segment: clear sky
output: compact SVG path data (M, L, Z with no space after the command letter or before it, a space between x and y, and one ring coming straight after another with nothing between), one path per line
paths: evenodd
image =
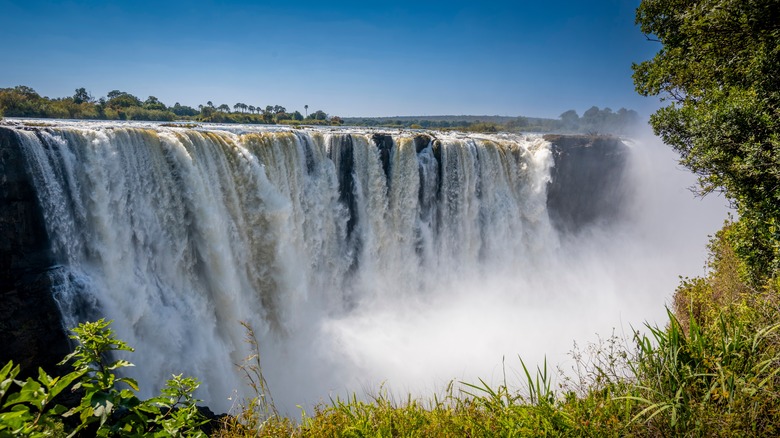
M490 115L556 117L570 108L581 114L591 106L635 109L645 116L658 107L657 101L636 95L631 78L631 63L650 58L660 46L646 40L634 23L634 11L640 0L392 1L206 1L10 1L0 0L0 41L2 45L0 88L26 84L47 97L65 97L83 86L97 98L116 88L145 99L152 94L169 106L177 102L195 107L210 100L216 105L242 103L255 106L278 105L303 112L304 105L340 116L442 115Z

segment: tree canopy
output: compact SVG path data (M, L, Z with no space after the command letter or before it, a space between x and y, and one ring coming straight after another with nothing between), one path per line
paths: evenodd
M296 125L303 123L320 125L341 124L342 120L336 116L330 118L324 111L318 110L307 119L298 111L288 112L284 106L278 105L257 106L239 102L233 105L233 112L228 104L215 105L211 100L196 109L176 102L171 108L154 96L150 96L144 101L131 93L115 89L96 100L85 87L77 88L73 96L58 98L41 97L34 89L27 86L20 85L13 88L0 88L0 115L11 117L27 117L116 120L172 121L177 119L184 120L223 123L267 124L272 123Z
M723 192L737 209L740 216L735 244L753 278L760 273L776 275L780 266L780 8L775 0L642 0L635 19L649 39L662 45L653 59L634 65L634 80L638 93L647 96L660 96L667 105L651 116L651 124L656 134L681 155L681 163L699 176L699 193Z

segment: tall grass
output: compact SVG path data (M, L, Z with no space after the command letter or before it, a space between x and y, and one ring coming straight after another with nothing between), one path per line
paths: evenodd
M257 339L247 325L248 341L255 352L242 368L256 396L241 406L224 425L218 436L373 437L419 437L464 436L473 437L568 436L601 437L635 436L639 437L780 436L780 331L778 297L780 280L770 280L760 291L746 285L739 273L740 265L722 231L710 244L709 272L704 278L684 279L676 292L673 310L667 310L667 320L661 325L647 325L626 341L614 335L580 349L576 344L571 353L574 372L550 371L546 363L532 368L519 358L522 384L511 388L505 377L496 387L480 379L475 382L451 382L444 392L422 400L409 397L398 402L382 388L374 396L339 398L317 405L311 413L302 412L299 422L279 416L262 375Z

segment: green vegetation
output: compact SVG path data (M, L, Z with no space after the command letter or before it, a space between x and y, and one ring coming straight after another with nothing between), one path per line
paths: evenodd
M382 390L367 402L355 396L319 405L296 422L278 414L263 378L257 341L248 326L248 341L255 352L242 367L254 396L221 422L213 433L220 437L269 436L335 437L454 436L486 437L501 436L780 436L780 120L780 13L775 0L642 0L636 20L648 37L662 45L655 59L634 66L637 90L643 95L660 95L670 103L651 118L654 130L681 155L681 163L699 175L699 193L723 192L736 206L740 219L728 222L711 240L705 276L682 279L664 325L649 325L627 344L615 337L573 352L574 374L553 388L546 364L534 370L520 362L526 381L517 389L503 383L494 388L484 382L453 382L444 393L426 400L408 399L399 402ZM38 379L14 380L20 369L9 362L0 372L0 435L44 436L85 431L103 436L155 434L159 436L199 435L206 424L196 411L192 394L198 381L175 375L161 396L143 402L134 395L136 383L113 373L130 363L107 359L110 353L130 348L113 338L104 321L82 325L74 331L79 345L68 358L75 371L57 378L39 372ZM86 90L79 89L71 99L47 100L25 86L0 91L0 108L7 116L28 115L39 117L47 111L89 115L95 106ZM143 103L127 93L111 92L101 107L105 114L134 114L129 110L165 111L152 96ZM559 123L572 129L605 129L613 112L596 108L579 117L572 110L562 114ZM489 131L509 123L493 120L466 120L457 126ZM262 111L235 104L238 115L272 118L287 111ZM450 121L395 118L392 122L427 127ZM57 403L57 397L74 390L81 400L65 408ZM211 116L237 114L208 103ZM518 129L538 121L517 119Z
M112 360L113 352L133 350L123 342L115 339L105 320L92 323L84 323L75 328L72 338L78 343L73 352L64 359L62 364L69 363L74 371L60 377L51 377L39 368L37 379L16 380L21 368L9 362L0 371L0 436L74 436L82 432L88 436L207 436L199 428L208 422L196 408L192 393L200 386L196 379L174 375L158 397L141 401L135 394L138 384L130 378L116 376L115 371L133 364L123 359ZM68 392L78 394L80 401L67 407L56 402L59 396Z
M554 388L546 364L534 370L519 360L526 383L517 389L510 388L505 382L494 388L484 382L452 382L444 393L425 400L408 398L399 402L384 390L364 401L353 395L347 400L338 399L317 406L311 414L303 413L298 424L277 414L266 402L271 398L265 389L257 390L257 397L222 426L217 436L300 436L304 437L369 436L469 436L473 437L518 436L777 436L780 430L780 327L777 321L779 284L773 282L760 291L753 290L740 279L739 268L728 235L730 223L710 241L709 273L702 278L684 280L675 295L675 306L664 326L645 326L646 335L637 331L629 345L614 336L582 351L575 347L573 373ZM254 371L259 374L259 361Z
M525 117L481 116L427 116L415 117L409 116L374 118L344 118L344 123L351 126L384 127L396 128L454 130L472 132L490 133L495 132L547 132L570 133L605 134L629 134L635 129L639 122L639 116L635 111L622 108L615 113L609 108L600 109L594 105L580 117L575 110L569 110L560 115L560 119L550 119Z
M114 352L131 350L122 342L114 339L105 321L83 324L74 330L79 346L67 359L75 371L60 377L51 377L40 371L38 379L14 380L20 369L9 362L0 372L0 436L86 433L103 436L147 435L164 436L203 436L203 429L218 437L283 436L319 437L364 436L599 436L777 436L780 427L780 325L777 321L779 283L769 283L758 292L740 279L740 266L728 235L733 224L729 223L710 243L709 273L703 278L684 279L675 296L674 307L665 326L646 326L647 335L637 332L629 346L615 336L572 353L574 371L555 388L546 364L534 370L519 361L526 383L514 389L505 382L494 387L484 382L451 382L445 392L425 400L408 398L399 401L383 389L366 401L354 396L321 404L296 421L278 414L262 373L258 342L250 326L244 325L252 353L241 367L254 396L238 405L237 409L215 424L207 424L194 405L193 392L198 385L195 379L174 376L160 397L140 401L134 394L138 384L113 373L130 363L112 356ZM55 402L62 393L75 393L80 400L65 407Z
M343 121L337 116L331 117L320 109L305 117L298 111L288 112L284 107L267 105L264 110L259 106L248 105L240 102L233 105L233 112L228 104L216 106L210 101L196 109L176 103L170 108L154 96L150 96L144 101L127 92L116 90L109 91L106 96L96 99L84 88L76 89L74 95L70 97L52 99L40 96L36 91L29 87L20 85L13 88L0 88L0 116L18 117L116 120L169 121L178 120L223 123L264 124L282 124L289 123L323 125L340 125ZM305 106L308 114L308 105Z
M651 123L656 133L681 155L681 163L699 176L699 191L704 194L720 190L732 201L740 216L731 233L736 250L753 285L759 285L767 275L774 276L780 268L780 79L780 11L775 0L702 0L687 2L668 0L644 0L636 13L643 32L663 45L654 59L634 66L634 78L638 92L644 95L659 95L670 104L652 116Z
M96 99L84 88L76 89L73 96L53 99L41 96L32 88L22 85L11 88L0 88L0 116L15 117L158 121L168 122L176 120L184 121L220 123L306 125L340 125L419 129L436 129L486 133L504 132L561 132L599 134L629 134L637 124L639 119L635 111L622 108L615 113L609 108L600 109L594 106L586 111L581 118L574 110L565 111L558 119L533 118L527 117L471 116L391 117L385 118L344 118L329 115L320 109L308 114L308 105L304 106L305 116L298 111L289 112L281 105L256 106L238 102L231 107L227 104L214 105L210 100L196 109L177 102L169 108L155 96L150 96L144 101L130 93L118 90L109 91L106 96Z

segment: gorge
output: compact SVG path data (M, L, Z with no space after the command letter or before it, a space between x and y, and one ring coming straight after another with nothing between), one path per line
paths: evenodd
M154 123L82 122L35 122L11 120L0 126L2 268L2 343L9 346L0 359L50 367L68 348L64 330L84 320L111 318L116 335L138 349L128 357L144 374L135 376L146 393L154 394L172 373L185 372L204 381L197 395L216 410L227 411L245 386L235 367L248 353L240 320L251 325L259 337L265 375L280 407L293 414L297 403L310 404L328 396L375 388L385 380L394 391L415 393L421 385L444 385L449 379L490 378L505 356L519 355L540 362L555 341L567 351L573 336L610 330L622 317L634 324L663 311L664 294L675 279L683 254L667 254L657 238L670 230L645 227L662 222L653 200L668 202L655 178L648 187L637 146L611 137L461 134L450 132L313 128L297 129L233 125L165 126Z

